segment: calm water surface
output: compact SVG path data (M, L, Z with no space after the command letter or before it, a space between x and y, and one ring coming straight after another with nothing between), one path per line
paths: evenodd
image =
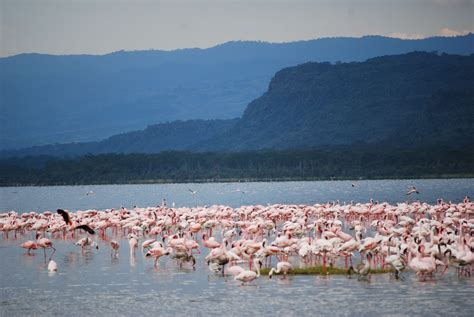
M174 202L177 207L188 206L221 204L233 207L257 204L263 205L276 203L289 204L312 204L338 200L342 203L351 201L360 202L367 202L371 199L393 203L401 202L410 199L417 199L434 204L440 196L446 200L461 201L465 195L474 196L474 179L449 179L435 180L388 180L366 181L330 181L308 182L273 182L174 184L132 185L65 186L35 187L8 187L0 188L0 212L14 210L18 212L54 210L61 208L72 210L100 209L137 206L142 207L160 205L163 198L167 198L168 206ZM415 197L406 195L406 188L412 185L416 186L420 194ZM195 190L198 194L192 195L189 189ZM91 190L93 194L86 195Z
M35 315L131 315L200 316L211 315L248 316L261 315L274 316L339 315L362 316L472 316L474 309L474 278L457 278L452 269L446 277L420 283L413 274L406 272L404 281L397 281L388 275L373 275L368 282L342 276L296 276L285 279L278 277L271 280L263 276L248 286L242 286L231 278L216 275L208 270L203 259L206 254L198 255L196 270L189 267L180 268L171 258L160 259L158 269L153 268L153 260L147 259L138 251L135 257L129 255L128 241L122 240L118 259L111 258L108 241L98 240L100 249L83 253L74 244L74 240L53 240L58 252L53 256L59 267L59 273L48 273L42 250L36 250L32 256L17 246L23 241L34 238L29 234L16 239L0 240L0 316ZM414 184L420 192L418 199L432 203L441 196L446 200L460 201L466 195L473 197L474 179L459 179L455 180L421 180L359 181L352 187L350 182L313 182L135 185L42 187L0 188L0 211L14 210L21 212L34 210L77 209L147 206L160 204L163 197L179 206L223 204L235 207L248 204L287 203L311 204L334 200L367 202L370 198L393 203L407 200L406 188ZM188 189L198 190L193 197ZM95 194L86 195L89 190Z

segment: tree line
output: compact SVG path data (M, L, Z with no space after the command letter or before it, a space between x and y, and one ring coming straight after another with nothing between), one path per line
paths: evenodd
M89 155L72 159L61 159L46 157L29 157L0 160L0 186L35 185L56 185L134 183L187 182L234 181L324 180L335 179L425 178L446 177L474 177L474 148L455 149L432 147L413 149L385 149L380 147L342 148L274 151L257 151L226 153L211 152L207 153L198 153L174 151L157 154L113 154Z

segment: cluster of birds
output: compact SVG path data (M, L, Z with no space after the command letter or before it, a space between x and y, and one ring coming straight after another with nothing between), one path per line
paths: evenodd
M474 266L474 205L467 196L462 203L445 202L441 199L434 205L417 201L394 204L373 202L342 204L338 202L310 205L254 205L235 208L219 205L189 208L171 208L164 206L127 209L88 210L71 212L59 208L56 213L48 211L42 213L32 212L19 214L13 211L0 214L0 230L5 238L35 232L36 240L25 241L20 245L28 251L43 248L46 261L46 249L52 249L48 270L57 270L57 264L51 259L56 250L53 246L53 239L79 239L76 243L82 250L99 248L98 236L109 243L112 258L118 256L120 244L117 240L103 239L108 236L116 239L127 238L132 258L139 246L146 257L153 259L156 268L161 257L169 256L181 265L196 266L196 253L206 253L204 259L210 270L218 274L233 275L236 280L247 283L259 277L263 267L269 268L269 278L274 274L288 274L296 267L344 268L349 273L355 272L361 278L367 278L373 269L391 269L396 279L403 278L402 272L408 267L422 280L443 275L449 267L455 267L459 276L470 276Z

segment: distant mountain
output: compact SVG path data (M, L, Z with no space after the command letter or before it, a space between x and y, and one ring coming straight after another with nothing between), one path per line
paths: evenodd
M277 44L258 42L230 42L207 49L188 49L172 51L144 51L126 52L122 51L102 56L82 55L57 56L37 54L24 54L0 59L0 149L13 148L23 148L28 146L57 143L96 141L116 134L139 129L148 125L175 120L202 119L227 119L241 116L247 104L264 93L273 74L282 68L312 61L362 61L375 56L406 53L416 50L425 51L435 51L466 55L474 52L474 35L470 34L465 36L448 38L438 37L420 40L404 40L374 36L358 38L332 38Z
M238 119L230 119L226 120L199 120L177 121L149 126L143 130L136 131L115 135L98 142L91 142L60 144L37 146L19 150L6 150L0 151L0 157L48 156L57 157L74 157L92 154L117 153L156 153L174 150L187 150L190 148L197 148L197 144L206 143L232 128L238 121Z
M2 151L0 157L47 155L54 156L77 156L86 154L121 153L156 153L173 150L185 150L197 152L210 151L242 151L266 149L302 149L341 146L386 146L392 148L412 148L434 146L445 146L458 149L474 145L474 88L474 55L467 56L414 52L409 54L379 57L362 62L340 63L308 63L280 70L273 78L266 93L250 103L241 119L204 121L200 120L171 122L151 126L144 130L117 135L99 142L42 146L16 151Z
M327 63L309 63L284 69L277 73L271 82L268 90L264 95L250 103L240 121L231 129L212 142L201 145L200 149L229 151L267 149L310 148L330 145L383 144L390 146L416 147L429 145L470 146L474 145L474 61L474 55L466 56L415 52L403 55L378 57L362 62L343 63L334 65Z

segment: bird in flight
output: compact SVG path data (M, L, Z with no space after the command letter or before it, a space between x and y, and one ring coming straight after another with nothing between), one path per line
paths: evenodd
M198 191L196 190L188 189L193 196L196 194L197 194Z
M415 194L413 193L419 194L419 192L416 188L415 186L411 186L408 188L408 192L405 194L408 195Z
M82 229L86 231L90 234L95 234L95 232L90 226L86 225L81 225L74 227L73 230Z
M72 225L72 221L71 220L68 212L64 210L60 209L57 209L57 213L61 215L66 223L66 224L71 225Z
M87 195L91 195L95 193L91 190L92 191L89 191L85 194Z

